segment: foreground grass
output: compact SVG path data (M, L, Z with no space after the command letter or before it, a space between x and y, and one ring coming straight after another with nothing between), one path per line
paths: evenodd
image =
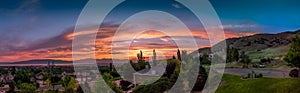
M216 92L219 93L300 93L300 79L296 78L264 78L254 79L242 80L240 76L225 74L223 77L223 78L222 82L220 86L217 90Z

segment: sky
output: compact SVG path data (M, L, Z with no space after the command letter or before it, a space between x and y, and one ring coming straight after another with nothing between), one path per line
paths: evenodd
M12 62L37 59L47 59L72 60L72 37L88 33L73 33L78 18L81 12L88 0L1 0L0 5L0 62ZM143 0L128 0L117 6L106 17L100 28L103 32L97 34L95 50L97 59L110 58L112 54L117 54L121 59L128 56L122 56L126 50L122 50L123 44L128 43L131 32L137 30L137 27L161 28L169 32L175 32L171 36L186 43L190 38L194 38L198 44L198 48L211 46L207 35L200 21L192 14L190 10L183 6L183 5L172 0ZM216 11L222 23L225 33L226 38L241 37L251 35L258 33L278 33L286 31L294 31L300 29L300 11L299 0L209 0ZM139 50L143 50L146 56L150 56L153 49L156 49L157 52L161 52L161 56L169 57L175 55L178 48L170 36L155 30L151 29L137 35L131 44L129 50L129 57L134 59ZM174 19L170 19L169 16L157 14L141 14L131 20L126 20L130 15L141 12L143 10L159 10L166 11L171 14L175 15L191 30L192 36L188 36L185 32L186 29L176 28ZM124 37L117 41L120 46L112 46L114 35L116 31L123 21L127 21L127 25L122 25L124 32L118 34L118 37ZM195 49L187 47L182 50L194 51ZM121 49L113 52L112 48ZM85 29L93 31L99 29ZM84 59L89 57L84 57L77 60ZM93 26L96 24L88 24Z

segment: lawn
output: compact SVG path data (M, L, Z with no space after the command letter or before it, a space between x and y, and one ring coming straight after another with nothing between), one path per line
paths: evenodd
M300 93L300 79L296 78L267 78L251 79L243 80L242 81L241 76L230 75L228 74L224 74L223 79L221 84L217 90L216 93Z

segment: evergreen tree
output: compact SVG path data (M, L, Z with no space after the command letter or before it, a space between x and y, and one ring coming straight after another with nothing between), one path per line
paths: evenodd
M239 59L239 54L238 49L231 47L232 48L228 47L227 50L227 58L226 62L229 63L229 62L238 61Z
M289 66L294 67L300 68L300 60L299 62L300 58L300 37L298 36L295 37L291 39L291 44L287 54L285 55L284 59L288 64ZM298 77L300 76L300 74L299 76L300 71L298 71Z
M238 61L239 59L239 54L238 49L234 48L232 48L232 60L234 61Z
M138 62L144 61L143 54L141 50L140 49L140 53L137 54Z
M179 48L177 51L177 56L178 60L182 61L181 60L181 54Z
M156 53L155 48L153 51L152 60L154 64L155 66L156 64Z
M240 57L241 58L240 62L244 64L244 66L242 66L248 68L249 63L250 65L251 59L249 58L250 57L246 55L244 51L242 51Z
M173 54L172 59L176 59L176 58Z

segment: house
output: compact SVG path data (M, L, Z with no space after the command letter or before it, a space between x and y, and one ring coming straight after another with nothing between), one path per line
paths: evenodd
M35 74L30 77L30 81L33 82L35 82L37 80L42 80L44 76L44 73L42 72Z
M155 67L151 67L151 69L147 69L147 68L137 72L133 74L134 84L136 84L134 85L139 84L146 80L153 78L159 78L163 75L165 71L165 67L161 66L157 66Z
M76 79L79 83L80 84L84 83L85 82L89 82L97 80L98 77L99 79L100 75L100 74L98 70L89 70L87 71L82 71L74 73L75 76L76 74Z
M35 91L39 92L53 90L64 91L65 90L63 86L61 85L55 85L52 87L53 86L49 87L45 86L41 86Z
M1 75L0 78L0 82L2 83L6 83L10 82L14 80L14 76L10 74L3 74L5 75Z
M0 90L0 93L6 93L6 91L2 90Z
M41 86L43 86L45 83L44 79L43 81L44 75L44 74L45 73L42 72L38 73L34 75L31 76L30 79L31 82L35 82L39 84Z
M2 87L0 87L0 93L7 93L5 92L10 90L10 88L8 84L7 84Z

